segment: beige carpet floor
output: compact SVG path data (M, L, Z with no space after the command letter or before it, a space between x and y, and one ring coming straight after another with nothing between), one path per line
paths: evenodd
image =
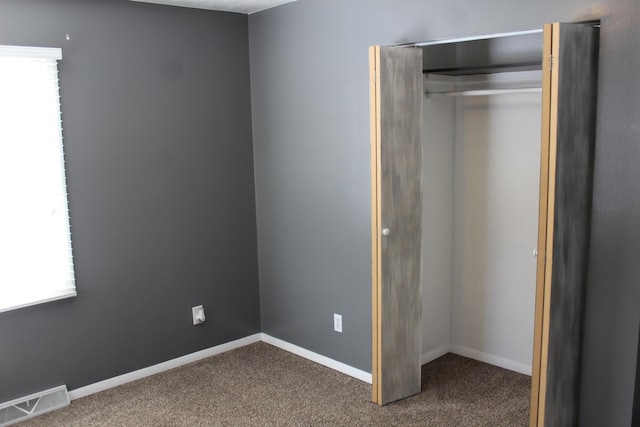
M370 385L264 343L257 343L182 367L73 401L69 407L23 422L21 426L311 426L319 425L332 426L526 426L528 422L530 377L449 353L423 367L422 394L382 407L370 403Z

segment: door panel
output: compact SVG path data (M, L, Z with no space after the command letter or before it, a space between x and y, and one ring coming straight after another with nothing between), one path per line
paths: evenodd
M542 301L537 301L532 394L531 425L572 426L578 424L580 364L583 310L588 266L595 132L598 55L598 28L591 25L554 23L545 26L545 52L550 52L550 56L544 58L543 87L543 102L548 101L547 108L543 107L543 127L542 152L548 151L548 168L546 214L541 211L540 226L545 232L539 243L539 252L546 261L543 276L539 268L537 295L542 296Z
M373 401L384 404L421 392L420 354L421 340L421 271L421 213L422 199L420 178L421 173L422 79L422 53L420 49L380 47L372 47L370 51L371 68L372 134L372 187L373 331Z

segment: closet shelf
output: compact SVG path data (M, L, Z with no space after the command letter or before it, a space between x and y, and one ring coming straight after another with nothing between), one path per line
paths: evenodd
M542 60L536 61L512 63L480 66L471 66L447 68L429 69L424 69L422 74L430 74L452 76L462 76L488 74L524 71L536 71L542 69Z

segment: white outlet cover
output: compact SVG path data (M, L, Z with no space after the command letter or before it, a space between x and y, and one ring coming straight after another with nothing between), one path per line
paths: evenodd
M196 306L192 307L192 313L193 325L204 323L204 309L203 305L198 305L200 306Z
M334 314L334 331L341 333L342 333L342 316L338 314Z

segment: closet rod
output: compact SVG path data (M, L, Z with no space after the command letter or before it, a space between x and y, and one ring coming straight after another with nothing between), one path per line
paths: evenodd
M433 96L448 96L452 97L459 96L481 96L505 94L528 93L539 93L543 90L539 87L527 87L525 88L497 89L474 90L452 91L433 92L429 91L425 91L425 95L429 98Z

